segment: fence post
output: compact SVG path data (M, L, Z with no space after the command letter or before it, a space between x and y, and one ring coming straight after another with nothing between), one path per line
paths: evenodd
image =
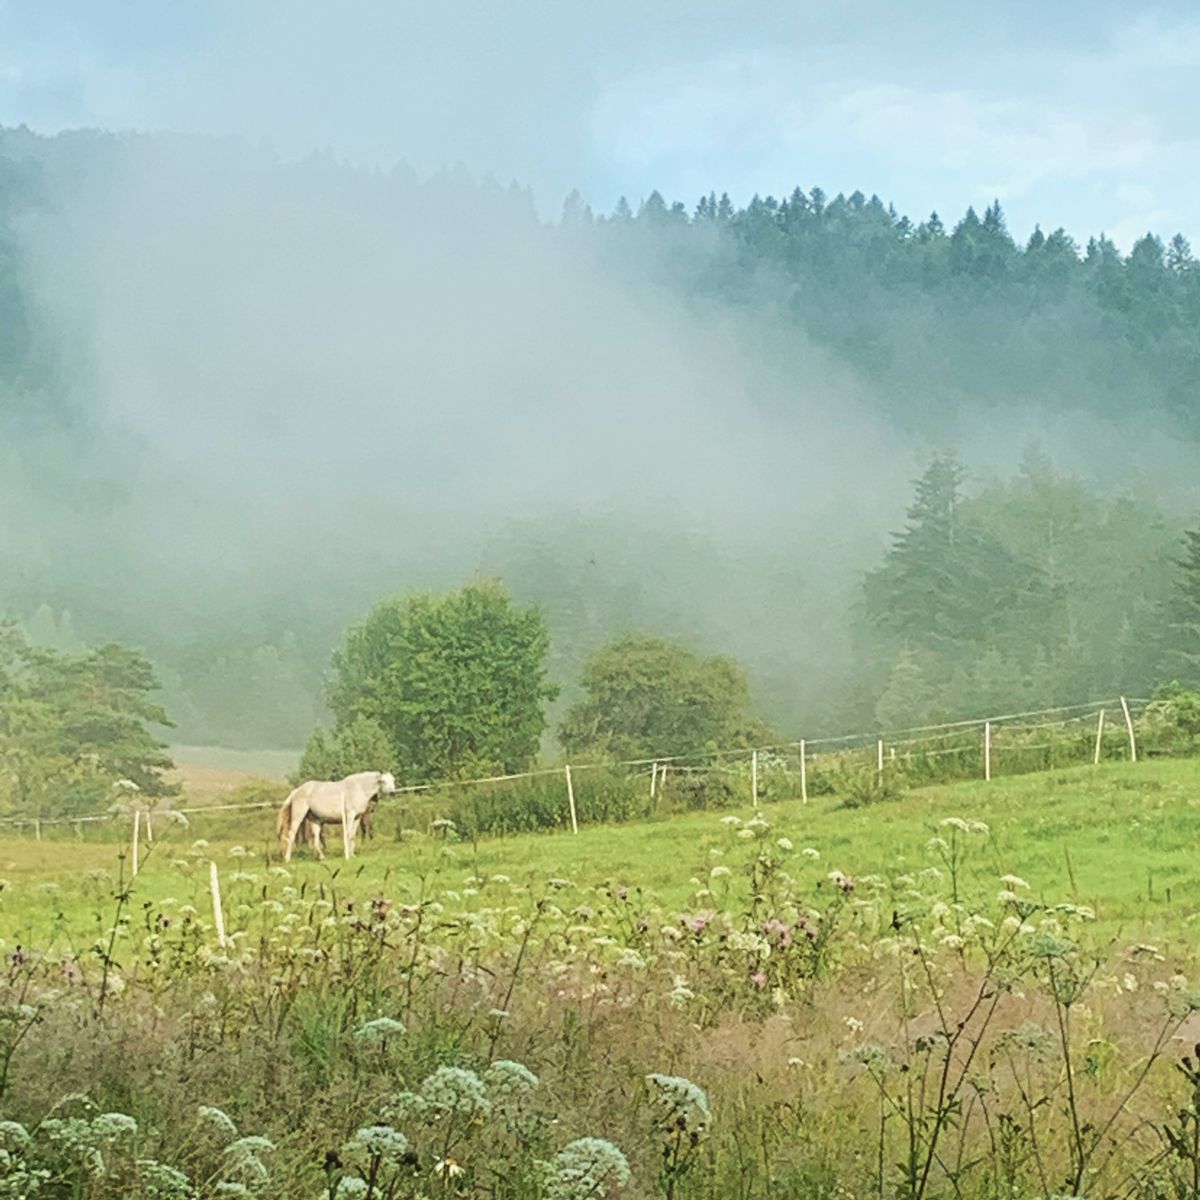
M39 843L41 840L41 830L40 819L35 817L34 822L35 838Z
M806 768L806 749L805 740L801 738L800 745L800 772L801 794L802 803L808 803Z
M151 813L149 809L147 809L145 815L146 835L148 844L152 844L153 840L153 836L151 818Z
M135 810L133 816L132 851L131 863L132 871L132 876L137 876L139 869L139 856L140 822L141 814L140 810Z
M570 766L566 765L564 769L570 815L572 830L573 834L578 834L578 828L577 813Z
M1093 764L1098 765L1101 759L1102 744L1102 740L1105 716L1105 709L1102 707L1099 713L1094 753Z
M752 801L753 807L758 808L758 759L757 750L752 750L751 767L751 777Z
M984 726L984 775L985 781L990 781L991 777L991 726L990 721L985 721Z
M1125 697L1121 695L1120 700L1123 711L1127 728L1130 751L1130 762L1137 763L1137 754L1134 727L1129 708Z
M212 900L214 923L219 948L223 949L227 946L217 864L210 860L210 889Z
M884 743L882 739L877 739L877 772L882 774L884 766Z
M655 797L656 793L656 787L658 775L658 763L654 762L652 766L650 789L650 797L652 801Z

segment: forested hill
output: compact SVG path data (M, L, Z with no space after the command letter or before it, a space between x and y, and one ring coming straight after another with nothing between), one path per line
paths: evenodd
M735 207L727 195L702 197L692 209L653 193L634 209L623 199L612 214L596 216L577 193L566 200L561 225L564 231L592 230L593 245L627 271L670 282L688 297L772 310L880 386L876 394L891 419L904 428L936 429L947 417L971 406L1034 401L1039 407L1082 410L1117 419L1158 420L1200 437L1200 271L1183 234L1149 231L1124 254L1101 232L1076 238L1060 227L1047 234L1038 228L1023 246L1013 240L998 202L945 222L936 212L918 222L862 191L830 197L816 187ZM5 417L30 406L29 392L52 384L55 346L35 343L21 284L15 233L30 210L51 211L94 179L112 177L123 162L153 146L154 140L81 132L48 139L13 129L0 130L0 367L6 387ZM393 193L398 220L405 216L418 183L404 170L385 177L322 160L323 176L343 174L349 191L366 176ZM215 168L256 156L243 146L198 139L162 139L174 149L189 144ZM535 220L529 195L488 183L476 189L521 219ZM423 185L453 208L474 185L460 173ZM304 187L305 169L280 165L274 169Z
M979 214L972 208L946 225L936 212L916 223L874 195L826 196L820 187L779 200L756 198L745 208L734 208L727 196L703 198L692 212L653 193L634 215L627 204L599 222L618 243L632 241L670 271L684 290L738 304L772 304L814 340L878 384L877 394L891 419L903 427L928 430L974 406L1032 402L1043 409L1080 410L1120 420L1162 420L1192 437L1200 435L1200 272L1185 237L1147 232L1125 255L1101 232L1080 242L1060 227L1047 234L1038 228L1022 247L1010 235L998 202ZM564 210L567 222L587 220L587 211L575 197Z
M911 630L872 644L862 614L882 601L862 583L882 561L932 449L961 448L979 522L1002 529L1006 552L1037 558L1015 509L1028 501L1001 485L1029 439L1081 477L1062 483L1086 517L1078 538L1106 539L1101 577L1072 544L1078 579L1049 562L1056 586L1078 596L1061 659L1095 664L1074 676L1042 670L1054 695L1113 684L1106 646L1114 622L1128 631L1126 662L1139 656L1138 625L1169 584L1150 559L1171 549L1192 506L1200 427L1200 273L1182 236L1149 233L1124 254L1105 237L1055 231L1016 245L999 209L913 221L863 193L829 198L816 188L739 207L714 193L688 208L655 195L599 216L573 195L558 222L541 222L528 192L452 171L421 182L409 170L360 170L324 156L293 164L239 141L78 131L49 138L0 129L0 612L13 612L37 639L63 644L112 636L145 646L159 665L182 739L298 747L321 712L322 675L340 631L384 592L452 586L476 571L499 575L550 616L553 666L567 704L580 662L610 635L628 629L667 634L744 661L761 715L788 730L868 717ZM1135 479L1118 466L1157 436L1179 462ZM960 659L996 649L986 627ZM1039 496L1063 500L1039 467ZM970 683L955 704L976 706Z

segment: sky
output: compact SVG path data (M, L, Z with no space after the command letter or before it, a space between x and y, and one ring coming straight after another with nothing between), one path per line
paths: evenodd
M533 187L540 210L551 217L572 188L605 211L623 194L635 203L654 189L691 204L702 193L728 191L737 202L802 187L877 193L916 219L936 209L949 219L999 198L1017 237L1062 225L1079 239L1104 231L1126 247L1146 230L1200 239L1200 140L1192 118L1200 98L1200 11L1181 1L1135 6L1099 0L1014 1L985 7L931 0L901 6L881 0L837 4L754 0L610 0L604 6L572 0L462 0L436 5L399 0L347 0L337 5L301 0L117 0L0 0L0 123L50 132L73 127L203 132L266 141L287 159L319 152L387 167L404 160L423 174L456 165Z

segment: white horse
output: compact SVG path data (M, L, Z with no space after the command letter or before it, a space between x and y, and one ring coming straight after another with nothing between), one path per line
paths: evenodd
M306 822L343 825L344 854L348 858L353 855L355 839L359 824L379 795L395 792L395 779L390 772L369 771L353 774L339 781L308 781L295 788L281 806L277 822L277 833L282 840L286 835L285 861L290 861L297 836ZM313 830L314 847L320 855L319 830Z

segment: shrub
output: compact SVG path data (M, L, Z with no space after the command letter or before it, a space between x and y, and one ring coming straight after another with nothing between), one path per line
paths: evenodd
M564 776L557 772L491 785L470 786L457 792L450 807L450 817L464 836L505 835L570 828L570 814ZM648 815L649 801L648 791L641 777L629 775L616 768L597 768L575 773L573 780L577 817L581 824L621 822Z
M734 807L745 798L745 791L740 792L728 773L718 767L706 771L689 772L669 781L666 794L670 800L678 800L680 806L690 811L713 810Z
M873 766L845 765L836 770L834 785L834 792L842 798L842 806L848 808L857 808L900 799L905 793L906 787L903 775L898 769L890 766L881 772Z
M1137 732L1149 752L1186 754L1194 751L1200 738L1200 692L1188 689L1176 680L1156 688L1154 697L1137 721Z

